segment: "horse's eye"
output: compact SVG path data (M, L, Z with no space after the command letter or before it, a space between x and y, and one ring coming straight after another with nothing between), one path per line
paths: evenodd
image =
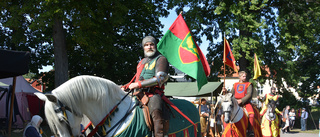
M53 110L57 113L63 112L62 111L62 109L61 108L57 108Z

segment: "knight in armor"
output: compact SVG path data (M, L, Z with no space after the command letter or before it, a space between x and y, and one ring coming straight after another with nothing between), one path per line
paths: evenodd
M272 100L277 101L279 97L280 96L276 94L276 88L274 87L271 88L271 93L266 94L265 96L261 98L262 97L258 96L256 97L260 100L258 101L264 102L263 105L263 106L260 112L260 116L263 116L265 113L267 109L267 105L269 102L269 100ZM281 115L281 112L276 108L275 107L275 112L279 115Z
M169 64L166 58L160 54L157 50L157 43L155 38L151 36L146 36L142 41L142 45L144 52L144 57L139 63L137 67L137 72L134 83L129 83L127 87L131 90L134 89L138 90L138 92L142 93L150 98L147 104L151 117L153 124L153 128L155 137L162 137L168 134L169 124L169 119L166 110L166 106L165 102L161 98L161 96L164 96L164 91L163 91L165 87L164 83L168 80L169 76L168 77ZM156 94L160 92L162 94Z
M239 74L239 82L234 83L233 87L231 91L238 103L241 107L245 108L248 114L249 120L249 135L252 136L254 132L253 128L257 126L255 126L254 115L254 111L251 103L252 97L253 87L251 83L250 82L246 82L246 78L247 74L245 71L240 71Z

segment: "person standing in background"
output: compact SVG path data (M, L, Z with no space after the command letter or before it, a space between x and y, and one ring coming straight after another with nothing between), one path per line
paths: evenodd
M282 127L282 132L285 133L289 132L289 128L288 130L289 126L289 115L290 107L291 106L287 105L285 110L283 116L285 119L285 124L283 128Z
M294 108L293 107L289 113L289 122L290 130L292 130L294 126L295 122L295 118L296 116Z
M304 109L306 108L302 108L301 119L301 131L305 131L306 129L308 114L308 112Z
M201 103L199 107L200 111L200 119L201 131L202 137L206 137L207 131L207 120L209 117L209 113L210 111L206 102L206 99L202 98L201 101Z
M34 115L31 120L27 125L24 130L23 135L23 137L42 137L41 132L42 132L40 128L40 124L42 123L43 119L38 115Z

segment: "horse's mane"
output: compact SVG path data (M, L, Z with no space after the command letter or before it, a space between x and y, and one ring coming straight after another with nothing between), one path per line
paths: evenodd
M99 102L101 106L103 106L105 110L110 110L117 101L121 99L126 93L120 89L118 85L113 82L109 80L94 76L89 76L83 75L85 76L78 76L71 79L52 91L52 94L56 96L63 104L72 109L72 113L76 114L81 117L83 117L83 113L81 110L85 105L84 104L88 103L87 101ZM63 122L55 122L61 120L59 116L57 116L53 107L47 106L49 107L45 107L45 111L46 115L51 117L47 117L48 124L52 131L56 134L55 126L61 126ZM50 105L54 102L47 102L46 104Z
M106 107L103 109L110 110L112 106L113 107L114 104L110 102L116 102L122 98L125 94L125 92L120 89L120 87L113 82L109 80L94 76L89 76L86 75L82 76L78 76L71 79L52 91L52 94L56 96L63 104L69 107L73 110L73 113L75 113L79 115L82 115L81 108L81 106L85 106L82 104L88 103L85 101L93 101L102 103L100 105Z

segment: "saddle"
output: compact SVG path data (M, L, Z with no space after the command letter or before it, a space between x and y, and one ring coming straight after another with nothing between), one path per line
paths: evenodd
M150 130L152 130L153 126L152 119L151 121L149 109L147 105L149 101L149 97L144 93L146 92L137 91L132 94L137 97L137 98L141 103L144 116L145 121L147 126L149 129Z

